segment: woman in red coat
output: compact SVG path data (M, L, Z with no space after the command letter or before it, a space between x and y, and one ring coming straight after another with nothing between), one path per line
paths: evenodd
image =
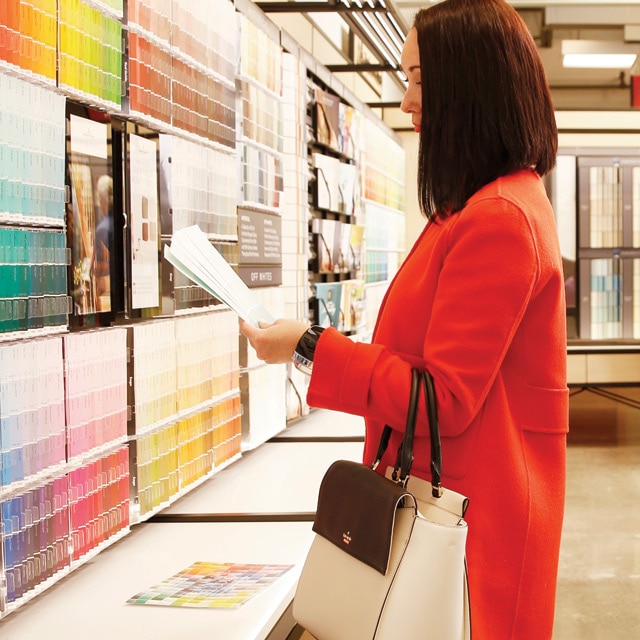
M355 343L332 328L324 330L286 319L258 329L242 323L242 331L266 362L294 361L311 373L308 404L366 417L365 463L372 462L383 425L394 426L393 439L379 469L386 469L401 439L406 415L411 366L427 367L434 379L443 445L443 485L469 497L467 554L474 640L549 639L552 634L558 559L564 506L566 433L568 428L564 284L554 216L540 177L554 167L558 134L544 70L532 38L516 11L502 0L448 0L418 13L405 45L401 62L409 83L402 105L420 135L418 190L420 204L428 222L390 286L381 308L371 344ZM413 473L428 479L428 430L423 410L417 429Z

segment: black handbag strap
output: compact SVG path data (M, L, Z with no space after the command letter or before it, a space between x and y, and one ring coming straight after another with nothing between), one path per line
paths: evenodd
M433 380L431 374L425 370L421 371L414 368L412 372L412 379L405 431L402 443L399 448L392 479L406 487L413 461L413 454L414 438L420 392L420 388L424 387L430 432L430 462L432 493L433 497L440 497L442 493L441 477L442 469L442 462L441 445ZM392 430L390 426L385 425L382 433L374 462L372 468L376 468L388 446Z

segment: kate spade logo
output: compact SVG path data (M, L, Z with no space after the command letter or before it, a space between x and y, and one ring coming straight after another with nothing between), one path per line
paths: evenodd
M351 539L350 532L348 531L342 534L343 543L347 545L350 544L352 537Z

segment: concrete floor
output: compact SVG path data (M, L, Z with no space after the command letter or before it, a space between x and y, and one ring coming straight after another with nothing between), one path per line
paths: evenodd
M628 640L640 638L640 451L640 388L608 388L601 391L607 395L614 394L624 400L618 401L590 390L573 390L570 406L570 432L568 440L567 499L561 551L554 640Z
M640 634L640 388L609 388L590 390L572 389L570 408L570 433L568 439L567 498L560 562L554 640L638 640ZM298 628L290 637L302 640L314 640L309 634Z

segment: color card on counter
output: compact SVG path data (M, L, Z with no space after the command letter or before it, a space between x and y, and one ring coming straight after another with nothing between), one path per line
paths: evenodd
M226 609L239 607L251 598L264 590L287 572L294 565L270 564L236 564L230 563L196 562L174 576L127 600L128 604L139 604L182 607L211 608L221 608Z

